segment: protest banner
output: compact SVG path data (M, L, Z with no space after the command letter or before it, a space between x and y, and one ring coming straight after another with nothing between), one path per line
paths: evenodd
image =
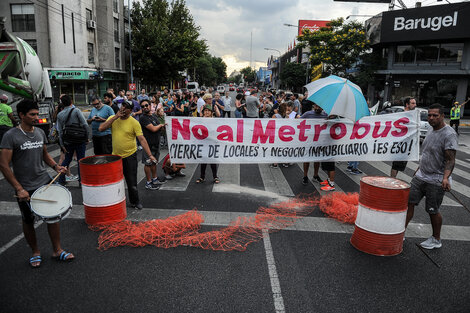
M168 117L167 137L170 156L173 163L281 163L329 161L417 161L419 157L419 121L418 110L392 114L364 117L355 123L347 119L243 119L219 118Z

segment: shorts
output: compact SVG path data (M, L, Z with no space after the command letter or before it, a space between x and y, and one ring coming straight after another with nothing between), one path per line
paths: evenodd
M159 151L159 144L155 144L153 145L149 145L149 148L151 153L157 160L158 162L160 152ZM146 166L150 166L154 164L147 155L145 151L142 151L142 163Z
M35 219L35 214L31 211L30 201L19 201L19 199L17 199L17 200L20 210L22 217L23 222L26 224L33 224ZM27 191L31 197L32 195L36 190L27 190Z
M408 203L418 205L422 198L426 196L425 208L426 212L430 214L435 214L439 213L439 209L442 203L445 192L442 186L428 183L416 177L413 177L410 190Z
M322 170L327 172L331 171L335 171L335 163L333 162L321 162L321 166Z
M393 161L392 164L392 169L395 170L403 172L405 171L407 165L407 161Z

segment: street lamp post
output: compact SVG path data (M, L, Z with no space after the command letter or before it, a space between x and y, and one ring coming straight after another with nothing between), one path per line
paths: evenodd
M281 65L281 52L279 50L271 48L263 48L266 50L270 50L275 51L279 53L279 77L278 81L279 79L279 84L278 88L280 88L280 81Z

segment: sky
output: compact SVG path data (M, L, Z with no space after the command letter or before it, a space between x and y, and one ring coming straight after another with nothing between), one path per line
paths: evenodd
M340 2L329 0L186 0L186 4L195 22L201 29L201 38L205 39L209 48L209 53L217 57L221 57L227 65L227 75L231 74L233 70L238 70L251 65L257 70L260 66L265 66L270 55L278 56L277 51L268 51L263 48L278 49L282 54L287 51L288 45L292 44L297 34L297 27L284 26L284 23L298 25L298 19L313 20L329 20L341 17L345 18L351 15L374 15L388 10L388 4L374 3ZM446 1L437 2L437 0L421 0L423 6L439 4L445 4ZM408 8L415 7L416 0L402 0ZM350 16L350 19L355 19L362 22L369 17ZM463 1L449 0L452 4Z

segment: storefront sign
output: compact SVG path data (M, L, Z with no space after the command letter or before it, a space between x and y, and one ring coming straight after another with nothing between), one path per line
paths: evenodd
M470 19L468 19L470 12L470 3L457 3L435 6L430 6L411 9L383 12L382 19L380 42L398 42L424 40L433 40L462 39L470 37L468 30L470 27Z
M136 84L134 83L129 83L129 90L131 91L135 91L136 89Z
M331 161L402 161L419 159L419 128L418 111L412 111L364 117L355 123L346 119L325 120L311 119L238 119L169 117L167 135L170 157L173 163L259 163Z
M88 80L93 73L92 71L72 70L50 70L49 73L51 79L55 76L56 79L67 80Z
M326 27L327 25L330 21L316 20L299 20L298 25L298 36L302 36L302 31L306 29L310 31L317 31L322 27Z

